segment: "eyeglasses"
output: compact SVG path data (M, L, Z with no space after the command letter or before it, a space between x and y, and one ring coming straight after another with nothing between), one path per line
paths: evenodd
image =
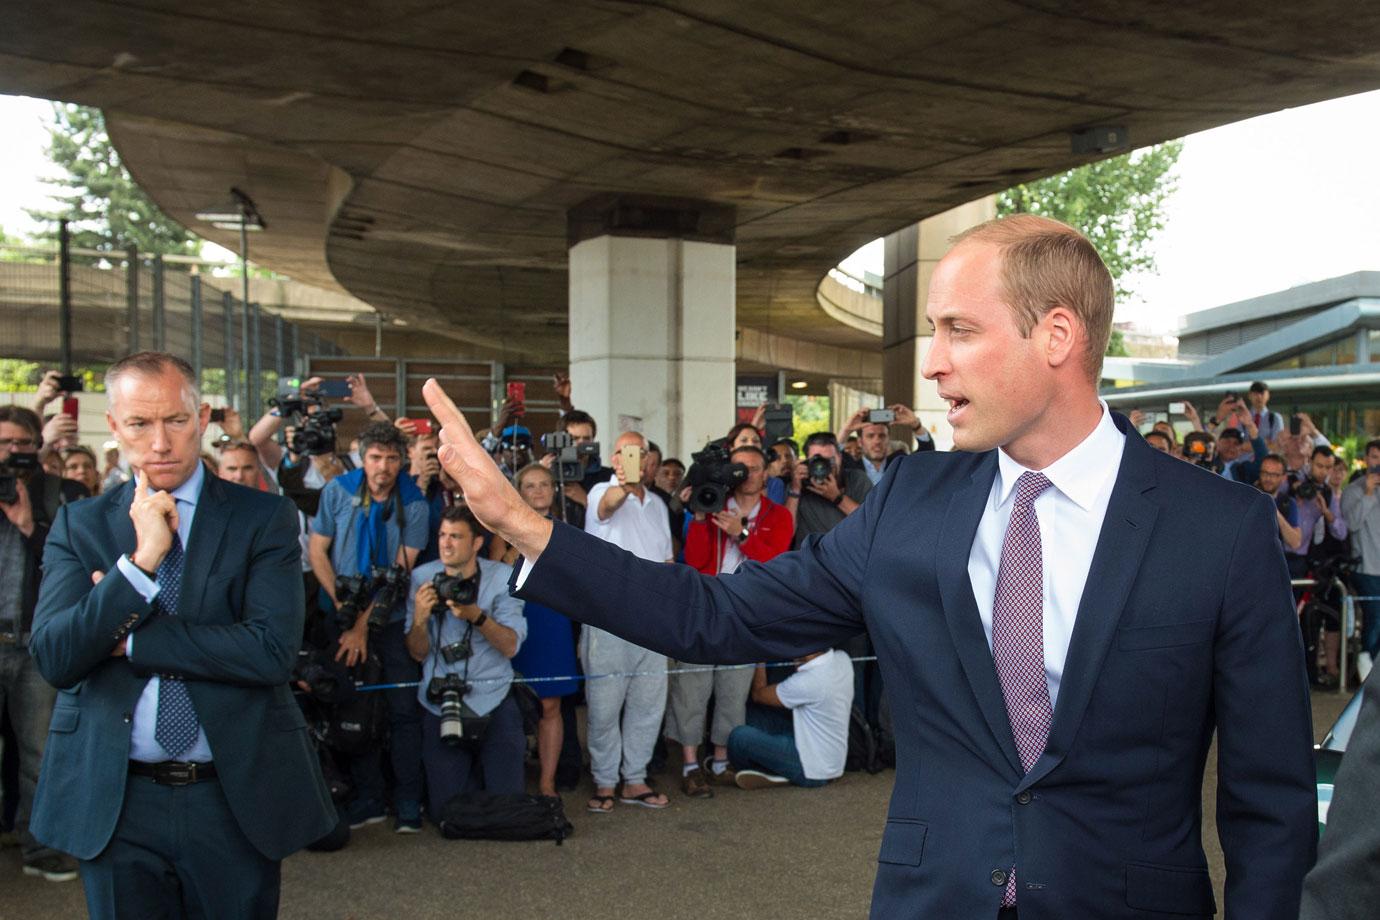
M23 438L19 439L9 438L0 438L0 448L12 449L17 448L23 450L34 449L37 445L37 441L32 438Z

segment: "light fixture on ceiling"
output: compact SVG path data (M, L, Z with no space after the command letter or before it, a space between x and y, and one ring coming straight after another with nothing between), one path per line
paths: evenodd
M799 390L808 388L808 382L804 380L797 380L790 384L791 388Z

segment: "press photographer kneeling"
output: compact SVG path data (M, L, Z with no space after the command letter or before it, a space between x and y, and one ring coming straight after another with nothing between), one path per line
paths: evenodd
M423 708L422 745L430 814L437 820L445 803L460 792L480 790L495 793L523 793L525 738L521 713L510 692L513 670L510 662L527 634L522 601L508 595L509 565L478 557L482 539L479 526L466 506L452 506L443 511L438 536L439 560L416 567L412 574L412 591L408 603L407 649L423 670L418 696Z

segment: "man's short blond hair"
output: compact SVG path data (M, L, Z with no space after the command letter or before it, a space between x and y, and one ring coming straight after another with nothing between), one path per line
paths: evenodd
M1078 317L1086 338L1085 365L1094 382L1098 383L1111 332L1114 307L1114 286L1108 269L1090 241L1076 229L1050 218L1020 213L982 223L952 238L955 245L967 241L995 244L1001 255L1000 278L1007 302L1014 311L1017 326L1023 336L1029 337L1035 325L1055 306L1065 306Z

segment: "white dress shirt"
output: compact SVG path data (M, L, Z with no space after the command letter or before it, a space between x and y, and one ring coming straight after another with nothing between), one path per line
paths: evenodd
M144 687L133 714L130 759L147 762L158 762L172 759L171 755L155 739L155 734L160 678L155 674ZM193 520L206 474L204 464L198 462L191 478L170 493L175 500L178 513L178 535L186 553ZM133 564L126 554L117 561L117 569L150 604L161 588ZM194 762L210 762L213 758L203 727L198 726L197 739L179 759ZM135 650L136 629L126 638L126 653L132 662L137 661Z
M1041 472L1054 484L1034 501L1041 538L1043 565L1043 637L1046 676L1052 707L1056 701L1075 621L1125 445L1125 437L1115 426L1104 401L1100 422L1082 442ZM1028 470L998 448L998 468L970 553L967 569L990 650L992 642L992 612L1003 543L1013 507L1012 493L1017 479ZM1090 616L1102 612L1094 608Z

